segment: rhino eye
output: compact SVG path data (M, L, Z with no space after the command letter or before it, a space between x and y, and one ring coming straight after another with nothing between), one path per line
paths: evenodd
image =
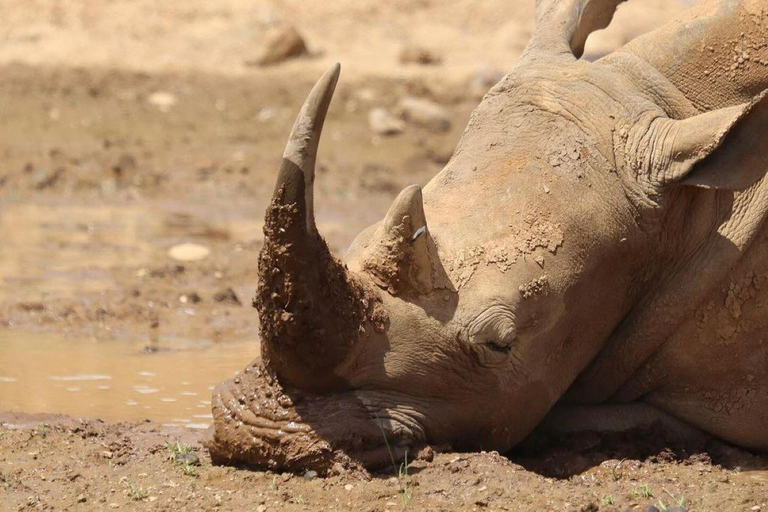
M494 339L486 342L487 347L492 350L504 354L509 354L511 350L511 344L504 343Z
M480 313L468 326L469 344L478 363L485 366L495 366L502 365L508 361L516 339L516 328L514 316L510 310L502 306L494 305Z

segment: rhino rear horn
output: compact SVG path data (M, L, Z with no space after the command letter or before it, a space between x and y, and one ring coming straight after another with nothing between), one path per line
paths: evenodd
M420 186L412 185L403 190L394 201L367 250L363 267L380 287L387 289L393 295L414 293L422 295L428 294L437 288L447 288L449 284L440 264L436 245L429 231L424 211L422 192Z
M339 74L338 64L321 78L310 93L299 114L285 150L273 198L266 214L264 229L265 241L259 256L259 282L254 304L260 316L263 355L266 363L285 384L311 391L320 392L343 387L333 372L345 360L367 317L371 302L364 289L350 274L342 263L332 255L326 243L316 230L313 208L313 187L315 162L322 127Z
M566 55L570 58L582 56L587 38L592 32L605 28L610 24L616 9L624 0L536 0L536 27L526 53L533 53L542 51Z

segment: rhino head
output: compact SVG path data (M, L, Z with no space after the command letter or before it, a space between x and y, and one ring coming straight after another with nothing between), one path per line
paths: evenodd
M609 24L618 0L544 0L537 3L537 30L516 67L482 100L447 167L423 189L408 186L397 198L384 219L359 235L343 261L332 254L317 229L313 212L314 166L323 122L339 75L337 64L313 88L294 125L266 217L255 304L261 321L262 358L214 390L214 422L206 442L214 460L290 470L311 468L326 472L348 465L379 466L427 444L449 444L455 447L506 450L525 437L568 390L659 275L671 252L698 245L716 226L731 190L748 187L766 172L744 150L751 146L756 122L765 125L765 100L691 115L684 97L658 74L627 54L592 63L579 60L587 34ZM691 231L677 238L671 235L673 226ZM696 222L687 223L686 215L698 215Z

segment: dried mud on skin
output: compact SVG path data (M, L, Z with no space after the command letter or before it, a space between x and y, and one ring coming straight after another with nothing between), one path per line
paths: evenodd
M750 476L749 469L766 468L766 460L716 442L707 446L710 452L685 452L680 448L655 450L636 459L626 451L644 444L635 438L604 440L594 436L570 436L551 446L536 444L537 455L515 453L511 460L494 452L465 454L437 452L432 462L418 461L410 465L407 476L390 469L364 478L351 473L324 478L239 469L225 466L213 466L196 433L145 422L109 424L93 420L77 420L68 417L2 413L0 419L0 509L151 510L366 510L547 510L568 511L641 509L646 505L661 502L669 505L684 497L688 511L758 510L767 506L768 480ZM178 442L193 447L201 463L191 469L171 460L166 443Z
M167 246L152 246L145 262L112 261L101 273L110 285L100 290L71 292L81 273L63 273L71 288L47 291L46 299L7 294L0 303L0 325L8 329L49 331L105 339L137 340L151 336L222 341L256 338L257 322L254 310L245 306L253 293L261 236L244 238L221 227L229 219L257 224L263 219L286 138L299 107L325 61L289 68L281 76L240 76L240 60L232 61L231 40L217 38L222 50L205 69L236 69L235 77L199 72L200 51L196 44L177 45L188 50L185 72L169 71L156 39L145 52L127 52L123 43L103 65L89 68L88 52L37 52L51 42L14 26L15 51L5 57L30 56L32 64L0 65L3 122L0 126L0 199L5 217L15 207L61 212L53 226L62 236L48 247L52 260L74 250L103 254L112 246L99 238L104 226L78 222L69 210L83 205L115 213L115 218L160 218L161 229L145 235L154 241L192 236L212 248L209 259L181 265L167 257ZM529 440L508 458L495 453L437 453L432 462L414 461L401 479L394 468L371 474L369 481L354 473L317 478L212 465L199 432L168 428L149 422L106 424L97 420L0 412L0 510L50 509L97 510L447 510L641 510L646 505L684 497L690 511L768 510L767 460L718 443L687 451L635 439L572 436ZM353 66L335 50L368 49L368 45L350 45L348 33L316 23L318 33L335 34L340 41L326 48L326 57L344 61L347 71L331 110L319 164L316 197L318 220L334 227L321 230L337 255L362 228L383 217L396 193L411 183L425 184L447 161L477 99L466 94L469 66L457 75L448 50L444 66L434 66L432 77L389 78L382 75L350 79ZM374 107L394 108L405 94L440 102L452 114L451 133L436 135L407 125L403 136L375 140L366 128L367 114ZM482 16L474 31L453 39L474 67L477 60L477 34L501 40L480 22L502 23L508 16L492 10L479 11L475 2L462 1L462 12ZM170 460L167 444L179 441L194 447L202 465L188 470ZM143 20L140 1L132 17L102 18L149 29L154 37L183 35L176 19L164 22L175 30L155 30ZM512 256L491 249L466 257L469 277L476 261L506 268ZM164 113L149 101L156 92L172 93L178 102ZM109 67L123 62L130 53L133 65L149 55L159 62L129 71ZM73 42L72 30L91 31L90 22L58 30L55 41ZM131 30L93 31L100 45L119 33L135 42ZM353 2L369 22L382 16L364 2ZM497 60L507 66L515 57L505 42ZM498 32L518 36L521 49L529 35L505 26ZM317 4L326 21L343 18ZM462 18L435 3L441 17ZM27 10L31 23L41 23L38 9ZM522 16L519 7L503 2L510 15ZM92 232L97 235L79 247L75 241ZM412 26L414 17L406 12L402 24ZM369 32L370 25L360 24L356 31ZM314 23L318 10L305 14ZM195 294L200 302L181 302ZM427 8L419 17L435 17ZM643 2L644 16L653 16Z
M348 457L337 443L332 444L315 433L302 416L301 411L312 398L299 393L286 392L274 376L260 361L256 360L234 378L220 384L214 389L212 402L213 423L206 435L204 444L214 462L221 464L240 465L266 469L283 468L294 473L311 470L323 475L355 472L365 474L365 469ZM327 423L333 424L332 411L321 406L318 410ZM352 435L346 441L348 448L355 444L355 440ZM336 425L339 430L343 430L343 425Z
M101 208L133 208L143 218L166 214L159 236L177 237L192 233L212 248L209 260L181 264L168 259L165 247L154 248L146 265L118 261L105 271L113 285L103 292L50 293L44 301L13 295L0 305L0 322L11 329L51 331L107 339L139 339L152 335L217 340L256 339L256 312L246 305L257 282L256 265L262 239L242 240L215 224L216 214L261 220L271 195L283 145L297 108L316 76L308 74L287 92L262 81L225 79L204 75L142 75L123 71L42 69L16 65L0 69L7 116L0 139L5 165L0 173L0 200L36 209L92 204ZM394 470L372 474L369 482L347 474L322 479L211 465L200 433L168 429L153 423L104 424L100 421L0 414L0 510L41 507L88 510L153 508L159 510L201 509L264 510L397 510L403 508L403 488L407 490L412 510L641 510L646 503L672 503L668 493L686 498L690 511L749 510L757 505L768 511L766 475L745 470L767 468L766 460L729 448L727 461L706 452L667 456L663 450L636 453L620 463L628 451L602 448L591 438L582 438L580 446L569 446L567 438L508 458L492 453L437 453L432 463L412 463L405 485ZM330 112L340 138L325 137L317 192L320 222L329 212L351 219L366 215L365 225L382 218L396 193L414 180L424 184L443 164L434 160L435 153L451 153L473 103L462 101L451 106L457 130L444 136L415 134L375 146L363 127L366 109L350 113ZM169 459L165 443L179 439L196 447L202 464L191 477ZM179 107L164 115L146 106L146 97L154 90L176 90L184 85ZM362 227L345 226L335 231L322 230L336 254ZM385 100L409 85L374 82L369 84ZM65 218L55 228L74 239L89 229ZM265 106L277 107L274 121L254 121ZM215 300L217 293L232 288L242 302ZM356 84L341 84L341 103L351 98ZM103 253L110 245L96 241L86 249ZM196 292L201 302L183 304L179 298ZM646 484L655 498L637 497ZM227 102L224 112L215 107L217 98ZM64 238L56 251L74 247ZM135 167L122 157L132 153ZM226 127L218 134L212 127Z

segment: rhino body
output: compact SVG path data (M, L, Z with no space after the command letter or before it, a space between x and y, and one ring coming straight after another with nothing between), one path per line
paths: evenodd
M588 34L609 24L618 0L542 0L537 3L537 28L527 49L512 71L482 99L447 167L422 190L411 186L400 194L384 220L360 234L342 262L331 255L314 225L312 187L319 134L338 75L338 66L327 73L311 93L293 129L266 221L256 305L261 319L264 358L213 391L214 424L206 442L214 460L290 470L311 468L329 472L356 465L374 467L425 445L448 443L458 448L510 449L541 423L569 428L629 428L650 420L706 432L743 447L768 451L768 227L764 223L768 202L768 5L765 0L715 1L595 62L579 61Z

